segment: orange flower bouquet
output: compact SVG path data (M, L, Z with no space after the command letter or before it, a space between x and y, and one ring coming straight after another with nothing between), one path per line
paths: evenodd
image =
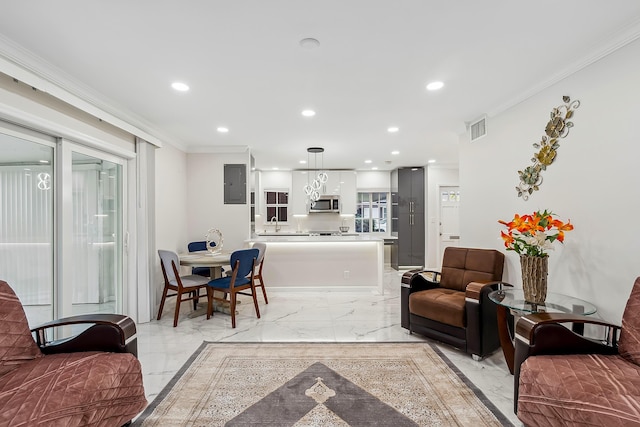
M514 251L520 255L525 255L539 257L547 257L547 251L553 249L552 243L556 240L563 243L566 231L570 231L574 228L570 221L563 222L553 217L553 213L546 210L542 211L537 211L530 215L515 215L512 221L508 222L501 220L497 221L507 227L507 232L501 231L501 236L504 241L506 249Z

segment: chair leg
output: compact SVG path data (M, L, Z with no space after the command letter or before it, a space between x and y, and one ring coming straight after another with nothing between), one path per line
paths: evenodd
M168 291L168 289L165 285L163 292L157 318L158 321L159 319L160 321L164 306Z
M260 284L259 285L262 289L262 291L265 301L266 304L268 304L268 300L264 283L262 279L262 276L259 276L258 279Z
M193 303L193 309L197 311L197 307L199 300L200 293L199 295L200 290L198 289L194 290L196 291L192 291Z
M260 318L259 306L258 305L255 286L253 286L251 287L253 300L254 301L254 305L257 317L258 318Z
M178 323L178 319L179 315L180 307L182 300L182 294L181 290L177 290L176 302L176 306L174 314L174 318L173 327L176 327Z
M213 317L213 292L212 288L208 287L207 286L206 292L207 290L207 309L206 318L208 321L212 315Z
M230 292L230 313L232 321L232 328L236 328L236 302L237 294L234 292Z

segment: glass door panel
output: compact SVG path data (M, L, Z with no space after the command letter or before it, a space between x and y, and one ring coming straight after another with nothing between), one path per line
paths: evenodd
M54 172L53 168L54 148L53 142L36 142L3 132L9 131L3 128L0 132L0 279L6 281L14 290L22 302L30 325L34 326L53 319L54 256L53 251L54 219Z
M122 165L96 157L73 151L72 156L73 250L73 285L72 314L95 313L114 313L122 311L123 255L123 228L122 187L123 171Z

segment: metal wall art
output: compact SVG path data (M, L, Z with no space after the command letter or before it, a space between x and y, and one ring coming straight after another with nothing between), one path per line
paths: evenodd
M518 172L520 182L516 189L519 197L527 200L534 191L538 191L543 179L541 173L548 166L553 163L556 157L559 146L559 139L567 136L573 124L570 120L574 112L580 105L579 101L571 101L569 96L563 96L564 105L558 106L551 111L551 117L545 129L545 135L542 136L541 142L532 144L538 151L531 160L533 164Z

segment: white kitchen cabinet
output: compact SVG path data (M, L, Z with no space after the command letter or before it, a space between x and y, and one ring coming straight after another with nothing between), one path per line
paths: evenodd
M327 181L321 190L321 194L330 195L340 195L341 184L341 171L327 170L326 173L328 178Z
M341 214L356 214L357 197L356 178L356 171L349 170L351 171L339 171L339 180L340 190L339 194L341 198Z

